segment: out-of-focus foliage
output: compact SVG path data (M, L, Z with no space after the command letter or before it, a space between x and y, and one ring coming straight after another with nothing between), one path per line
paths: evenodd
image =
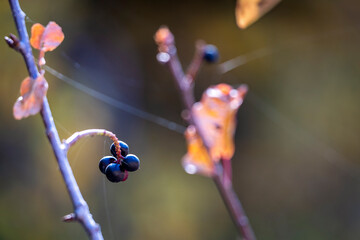
M15 103L13 108L13 112L15 119L19 120L28 116L37 114L41 109L42 103L48 89L48 84L43 75L39 75L38 79L32 79L29 77L25 78L21 84L20 91L20 96Z
M40 67L46 63L44 56L45 52L52 51L55 49L61 44L64 39L64 35L62 31L61 27L51 20L47 25L46 27L38 23L35 23L31 28L31 34L30 43L33 48L40 50L39 54L39 58L38 62Z
M280 0L237 0L236 9L235 8L236 20L237 24L240 28L245 29L260 18L266 13L271 10L274 6L280 2Z
M234 11L236 1L115 1L69 0L59 1L38 0L20 2L29 19L27 23L29 32L34 22L45 24L52 20L60 24L67 38L56 51L46 53L47 64L62 73L113 98L160 116L180 123L181 103L170 73L155 58L157 50L152 37L160 25L166 24L175 35L179 57L186 67L193 57L195 41L200 38L218 47L221 63L241 55L262 51L262 55L224 74L220 74L216 65L203 65L196 80L196 101L200 100L202 94L209 86L224 82L236 87L241 83L249 85L249 91L239 111L235 136L235 154L232 158L234 187L249 217L258 239L335 239L360 239L360 170L360 125L360 93L359 2L354 0L332 1L324 0L284 1L245 30L237 28ZM82 191L96 220L101 224L105 239L174 239L205 240L234 239L236 232L213 183L206 177L188 175L183 171L180 160L186 151L186 143L182 135L129 114L90 96L46 73L46 79L49 83L48 98L61 138L67 138L75 131L90 128L107 128L127 143L142 161L140 170L123 184L109 184L97 168L98 160L109 153L110 142L101 137L80 141L69 152L70 163ZM80 225L61 223L60 218L73 210L39 116L30 117L20 121L15 121L12 114L13 100L19 95L19 86L27 73L21 56L2 42L0 49L0 239L88 239ZM0 1L0 31L3 36L16 32L7 1Z
M193 115L206 142L206 146L209 148L209 154L194 126L189 126L185 133L188 147L188 151L183 160L183 164L186 171L191 174L198 173L210 176L214 174L214 164L221 160L230 161L234 154L235 149L233 136L234 136L236 125L236 114L243 101L248 88L242 84L238 89L233 89L230 85L222 83L215 86L209 87L203 94L200 102L195 103L192 109Z
M62 31L61 27L54 22L50 21L46 27L38 23L34 24L31 29L31 35L30 42L32 47L41 51L46 52L48 51L52 51L59 46L64 39L64 35Z

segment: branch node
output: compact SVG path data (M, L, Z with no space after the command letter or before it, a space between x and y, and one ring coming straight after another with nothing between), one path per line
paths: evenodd
M76 217L75 213L71 213L69 214L64 216L62 219L63 222L72 222L77 221L77 217Z
M20 40L13 34L9 34L9 36L5 36L5 38L4 38L9 47L14 49L18 51L19 51L20 47Z

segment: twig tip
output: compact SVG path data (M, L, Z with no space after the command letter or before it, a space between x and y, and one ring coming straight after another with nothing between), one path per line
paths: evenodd
M63 222L71 222L76 221L76 217L75 213L71 213L69 214L64 216L62 219Z
M13 34L9 34L9 36L5 36L4 38L9 47L13 48L14 49L18 49L19 42L20 42L18 38Z

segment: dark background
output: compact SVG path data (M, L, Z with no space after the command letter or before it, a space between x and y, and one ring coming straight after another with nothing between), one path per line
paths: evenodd
M166 24L175 35L179 56L185 67L191 60L196 39L202 39L217 46L221 55L220 63L242 55L263 49L266 54L224 74L219 73L219 65L204 64L196 81L196 94L197 100L208 86L222 82L235 85L246 82L251 90L239 111L236 137L236 153L233 159L234 187L249 217L258 239L360 239L360 107L360 90L359 3L354 0L284 1L248 29L240 31L235 24L234 1L107 1L75 0L53 1L38 0L20 2L29 19L26 26L30 29L33 21L45 24L54 19L63 29L66 38L57 50L46 54L47 64L67 76L118 101L181 124L181 104L174 82L167 68L156 61L157 48L153 40L153 35L160 25ZM94 98L48 73L46 77L49 83L48 97L61 138L67 138L75 131L90 128L105 128L114 132L130 145L130 151L141 158L141 170L130 175L125 183L113 184L108 182L98 170L98 160L109 152L110 141L102 136L79 141L70 151L69 160L81 190L96 221L101 224L105 239L235 239L236 231L212 181L204 177L188 175L182 169L180 160L186 151L185 141L182 135ZM3 42L0 49L0 239L88 239L80 224L65 224L60 221L61 217L71 212L72 207L50 146L45 135L40 115L17 121L12 116L12 107L19 94L19 86L27 74L23 59ZM0 1L0 31L2 36L16 32L7 1Z

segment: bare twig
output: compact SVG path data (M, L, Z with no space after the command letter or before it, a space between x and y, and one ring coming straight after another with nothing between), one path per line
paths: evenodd
M123 156L121 154L121 149L118 138L117 138L115 134L107 130L103 129L87 129L89 130L79 131L81 132L76 132L71 136L67 139L63 141L64 149L66 151L79 140L82 138L86 137L99 136L106 136L108 137L114 142L116 154L120 165L121 163L120 159L123 159Z
M91 215L88 206L81 193L71 169L65 152L64 147L61 143L57 130L54 123L52 115L47 98L44 96L42 107L41 114L48 138L51 144L68 192L72 202L75 214L73 218L80 222L83 226L91 239L98 240L104 239L103 238L100 227L94 220ZM36 79L39 75L31 49L24 19L25 19L25 14L21 9L18 0L9 0L12 13L19 36L19 40L11 36L5 39L8 45L21 53L26 64L29 74L32 79Z
M181 64L178 58L175 44L174 37L168 28L162 26L155 35L155 40L158 44L159 50L158 58L159 62L167 64L174 78L178 88L188 116L185 119L189 124L194 126L204 145L209 153L209 145L207 144L205 136L200 127L198 121L194 116L192 112L192 107L195 103L194 92L194 79L200 67L203 60L205 42L199 41L196 45L196 49L194 57L186 74L184 74ZM231 184L226 183L223 179L223 169L220 164L216 164L215 171L212 178L217 187L230 214L239 232L245 240L255 240L256 238L243 208L236 194L233 189Z
M200 68L203 61L204 49L204 48L206 44L204 41L200 40L199 39L196 43L195 53L193 59L188 68L186 72L187 79L188 78L192 80L193 82Z

